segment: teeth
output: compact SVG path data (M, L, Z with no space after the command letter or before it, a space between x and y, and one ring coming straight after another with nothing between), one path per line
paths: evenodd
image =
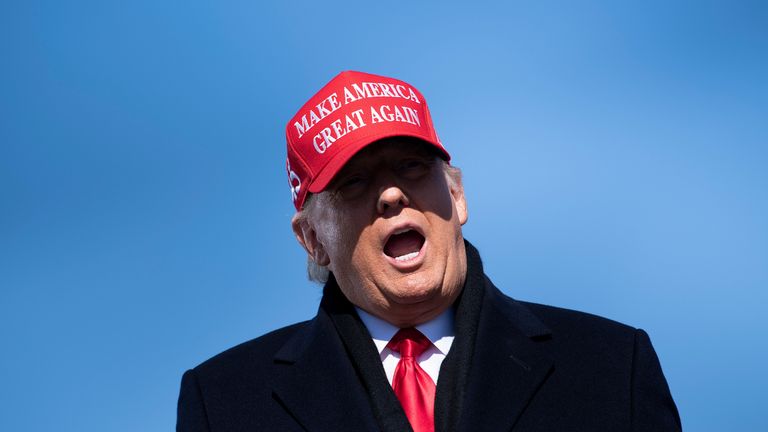
M419 255L419 251L415 251L417 252L412 252L395 258L396 261L407 261L414 258Z
M396 231L391 235L397 235L413 230L410 228L403 228L401 229Z

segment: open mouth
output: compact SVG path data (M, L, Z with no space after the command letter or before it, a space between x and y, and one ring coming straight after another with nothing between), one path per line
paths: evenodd
M424 236L415 230L408 228L401 232L397 232L389 237L384 247L384 253L388 256L399 262L403 262L411 260L418 256L425 241Z

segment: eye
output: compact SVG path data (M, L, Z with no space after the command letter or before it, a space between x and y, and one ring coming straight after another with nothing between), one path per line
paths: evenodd
M417 178L429 172L432 162L421 158L410 158L400 161L397 167L397 172L402 176L408 178Z
M341 178L335 186L334 189L338 197L344 199L349 199L357 197L365 190L369 180L367 176L362 173L354 173Z
M343 189L355 187L364 184L365 179L362 175L357 174L348 176L343 179L338 186L339 189Z

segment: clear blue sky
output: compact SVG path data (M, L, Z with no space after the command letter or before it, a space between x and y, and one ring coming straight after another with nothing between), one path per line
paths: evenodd
M302 103L340 70L350 69L395 76L416 85L427 97L440 136L464 171L471 215L464 234L481 250L489 276L512 297L598 313L650 332L687 431L766 431L768 342L768 6L759 1L606 1L392 2L118 1L10 1L0 7L0 431L171 431L182 371L233 345L314 314L321 290L304 279L304 257L288 226L292 210L284 166L284 125Z

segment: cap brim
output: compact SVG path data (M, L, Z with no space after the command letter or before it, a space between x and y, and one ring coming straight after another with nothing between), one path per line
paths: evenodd
M307 190L312 193L317 193L322 192L350 159L362 149L383 139L401 136L415 138L420 140L432 146L437 150L439 155L446 161L450 161L450 156L444 148L438 143L423 136L418 134L398 133L394 133L388 134L376 134L375 136L363 137L352 143L346 145L344 149L340 151L317 173Z

